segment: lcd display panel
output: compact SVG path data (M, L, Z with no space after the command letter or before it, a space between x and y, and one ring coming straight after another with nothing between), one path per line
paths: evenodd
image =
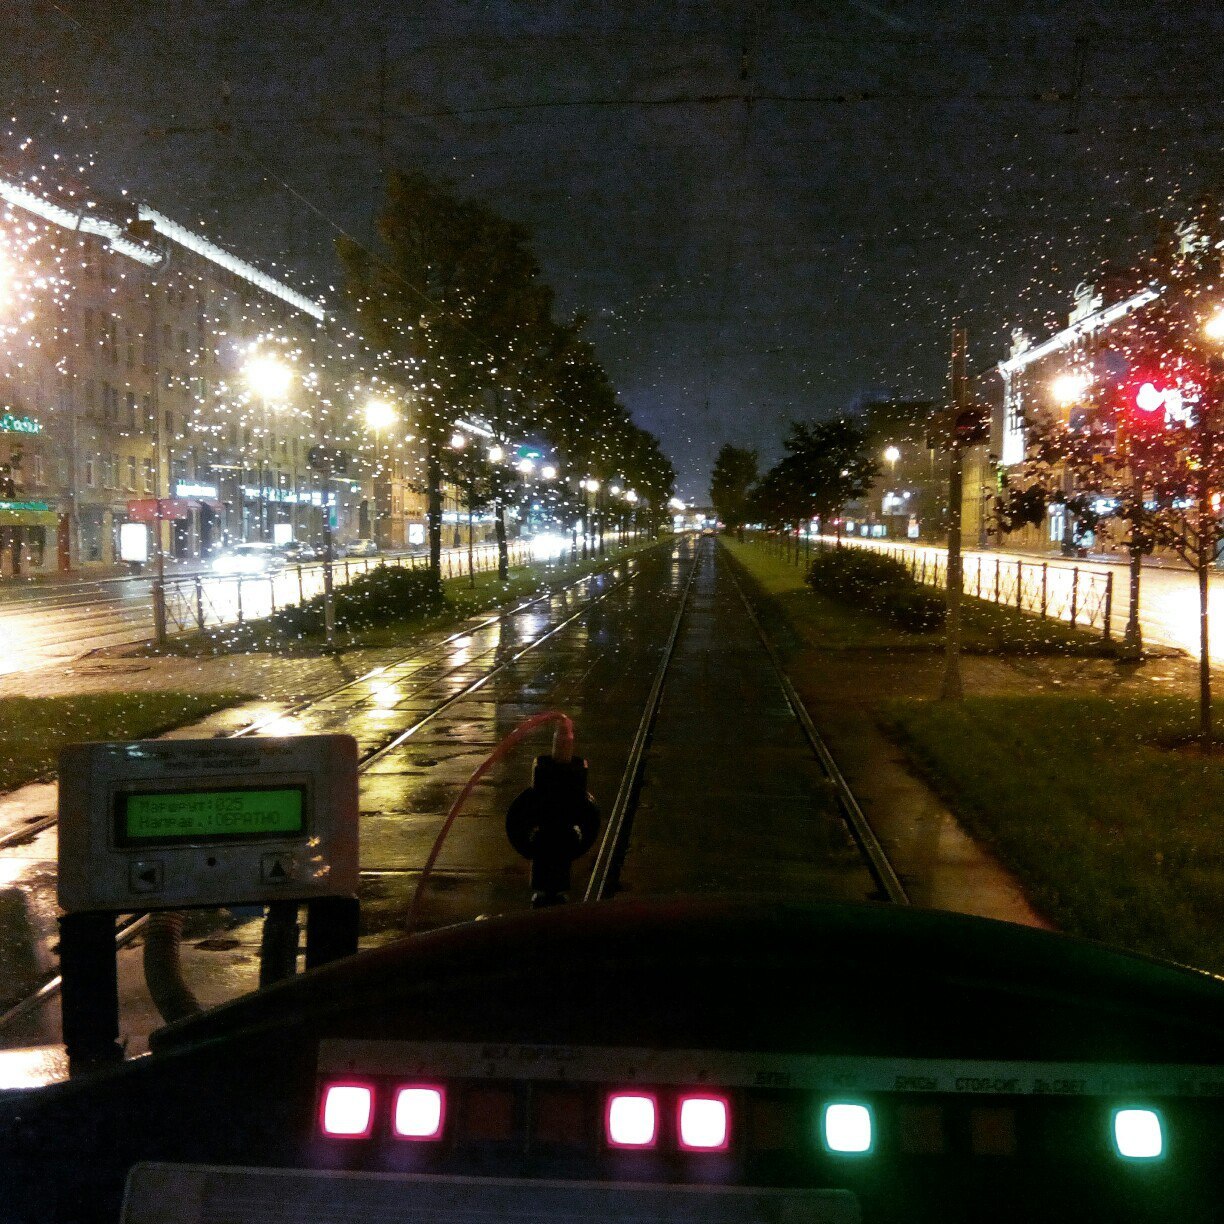
M305 793L301 785L266 788L202 789L178 792L139 792L118 794L115 809L116 841L121 846L167 845L292 837L305 832Z

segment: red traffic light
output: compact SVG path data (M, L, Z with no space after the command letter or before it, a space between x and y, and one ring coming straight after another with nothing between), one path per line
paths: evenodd
M1119 403L1121 427L1135 435L1164 432L1171 413L1176 416L1182 409L1181 391L1159 372L1141 369L1135 371L1120 389Z

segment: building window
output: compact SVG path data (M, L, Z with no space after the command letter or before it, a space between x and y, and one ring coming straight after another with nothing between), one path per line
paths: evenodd
M95 383L93 379L84 379L84 399L87 409L92 411L97 409Z
M126 487L130 490L136 490L137 474L137 462L135 456L129 456L127 460L127 480Z
M166 410L164 416L164 429L167 437L174 437L174 418L172 410Z
M92 488L96 487L96 476L95 463L93 459L85 459L84 465L83 483L85 487Z
M125 335L125 361L128 369L134 369L136 352L135 335L131 327L125 327L124 331Z
M130 390L126 392L126 428L130 431L136 430L136 393Z
M143 462L143 486L145 492L152 492L154 483L154 461L150 458L146 458Z
M45 465L43 456L37 454L32 456L31 467L32 482L36 485L44 485L46 482Z
M152 411L152 398L150 393L144 393L142 397L141 408L141 419L142 429L155 424L155 422Z
M116 454L111 454L110 458L108 476L108 487L118 487L121 476L120 456Z

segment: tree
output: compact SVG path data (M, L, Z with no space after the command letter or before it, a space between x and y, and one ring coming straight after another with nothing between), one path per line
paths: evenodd
M1137 618L1140 557L1158 546L1177 554L1196 575L1199 597L1199 742L1206 752L1213 742L1209 648L1208 586L1224 537L1221 497L1224 493L1224 348L1219 210L1213 205L1200 209L1198 224L1187 228L1180 245L1162 269L1163 290L1155 300L1126 318L1110 336L1109 348L1080 372L1085 389L1066 422L1035 414L1029 421L1028 490L1041 486L1046 497L1065 499L1071 512L1105 499L1130 529L1132 619ZM1073 496L1050 489L1061 471L1071 473L1076 487Z
M425 443L431 566L438 568L441 544L441 490L445 448L456 418L466 413L493 417L494 432L507 438L527 428L525 405L531 397L551 329L552 292L538 278L539 268L527 245L528 233L478 201L462 199L420 173L394 173L388 178L387 199L377 225L383 250L378 256L346 237L337 243L350 299L367 334L385 350L390 377L408 386L413 398L417 427ZM504 522L499 501L499 542L504 566Z
M747 517L750 490L758 476L758 456L755 450L738 448L726 442L719 450L711 473L710 490L711 502L718 516L730 531L740 532Z
M859 423L845 417L808 424L795 422L790 425L783 444L787 454L762 480L756 504L760 505L762 495L771 517L797 527L801 521L819 518L824 522L836 516L846 502L865 493L879 470L878 462L868 454L866 429Z

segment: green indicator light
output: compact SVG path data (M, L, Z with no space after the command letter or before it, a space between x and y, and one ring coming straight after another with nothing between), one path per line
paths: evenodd
M863 1104L840 1102L825 1105L822 1118L822 1139L827 1150L835 1154L860 1155L869 1153L873 1143L873 1123L871 1110Z
M1114 1110L1112 1124L1113 1138L1117 1153L1121 1158L1133 1160L1153 1160L1162 1156L1164 1147L1161 1118L1155 1110L1141 1108L1130 1108Z

